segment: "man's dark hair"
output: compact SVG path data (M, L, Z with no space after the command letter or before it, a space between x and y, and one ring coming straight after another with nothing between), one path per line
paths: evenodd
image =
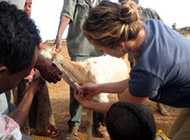
M148 109L141 105L130 104L125 102L119 102L114 104L113 104L109 110L106 117L106 122L108 133L110 134L111 140L152 140L155 138L156 128L154 119L152 114Z
M12 73L18 72L24 69L29 67L31 65L34 54L35 48L40 44L41 40L38 29L37 30L36 26L32 20L22 11L17 9L16 6L8 4L7 2L0 2L0 64L5 65L9 70Z

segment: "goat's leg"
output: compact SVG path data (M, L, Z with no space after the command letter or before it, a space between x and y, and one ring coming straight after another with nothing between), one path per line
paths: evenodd
M93 111L91 110L87 110L87 120L88 124L87 129L87 140L92 140L92 136L93 122Z
M159 103L156 103L159 113L164 116L168 116L169 114L169 113L166 108L165 108L163 104Z

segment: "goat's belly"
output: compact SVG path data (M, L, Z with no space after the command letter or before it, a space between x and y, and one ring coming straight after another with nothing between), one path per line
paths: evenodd
M123 59L114 57L107 55L98 57L93 58L89 58L89 59L85 61L88 63L87 66L88 71L90 71L95 78L96 83L100 83L117 82L126 79L129 77L129 73L130 69L126 63ZM107 93L101 93L101 94L94 98L100 102L109 102L109 98Z
M95 75L96 81L98 83L116 82L119 81L123 80L129 77L129 73L130 69L129 68L123 59L114 57L107 55L98 57L90 58L85 61L88 63L86 68L94 75Z

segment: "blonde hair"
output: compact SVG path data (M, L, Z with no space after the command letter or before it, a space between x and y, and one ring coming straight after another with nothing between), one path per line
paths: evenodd
M91 9L91 10L88 17L85 22L83 26L84 33L86 37L96 45L100 45L100 46L112 48L116 47L123 41L124 41L136 38L137 35L140 30L143 26L142 22L141 22L139 14L137 5L133 1L129 0L130 1L124 1L120 4L115 3L107 1L103 1L96 7Z

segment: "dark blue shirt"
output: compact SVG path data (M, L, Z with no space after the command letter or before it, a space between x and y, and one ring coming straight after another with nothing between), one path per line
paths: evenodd
M137 63L131 72L131 78L129 82L129 88L130 92L133 96L144 97L148 97L152 100L173 106L178 107L190 107L190 41L188 40L177 32L173 30L167 26L161 21L155 20L149 20L145 22L145 27L146 35L145 40L141 46L140 55Z

